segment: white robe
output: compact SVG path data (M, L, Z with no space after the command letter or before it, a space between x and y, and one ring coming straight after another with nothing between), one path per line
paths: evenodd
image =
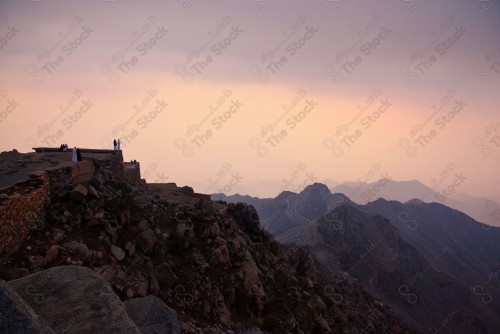
M77 162L77 153L76 148L73 148L72 151L72 162Z

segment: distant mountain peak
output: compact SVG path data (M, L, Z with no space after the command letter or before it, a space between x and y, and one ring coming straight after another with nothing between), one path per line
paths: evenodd
M425 202L417 198L415 198L410 200L406 202L404 203L406 204L412 204L417 205L424 204Z
M331 191L330 190L325 184L316 182L304 188L301 193L319 192L331 195Z

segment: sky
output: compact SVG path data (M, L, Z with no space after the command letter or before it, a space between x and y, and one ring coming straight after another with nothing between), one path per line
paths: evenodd
M500 1L492 0L322 0L156 1L106 0L98 1L0 0L0 152L14 149L29 153L33 147L57 147L62 143L83 148L112 148L112 139L120 139L125 161L135 159L141 163L141 172L148 182L169 182L192 186L197 193L247 194L262 197L276 196L283 190L299 191L315 181L330 185L350 181L374 182L378 179L418 180L450 197L454 192L500 200Z

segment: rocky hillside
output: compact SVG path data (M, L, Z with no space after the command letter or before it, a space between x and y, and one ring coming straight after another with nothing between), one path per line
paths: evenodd
M372 294L382 299L396 310L400 316L412 326L426 332L430 330L438 330L442 333L496 333L499 328L498 320L492 308L480 302L468 288L444 272L439 271L439 267L435 262L430 263L412 246L400 238L396 228L386 219L381 216L371 216L351 206L343 205L330 212L325 216L306 226L290 230L283 237L284 241L288 238L292 242L310 246L317 255L321 263L333 272L342 272L361 281ZM443 256L449 248L454 246L455 240L449 239L436 256ZM444 318L447 324L441 327Z
M39 280L34 275L47 272L51 268L71 265L90 269L111 287L105 293L117 295L122 302L149 296L157 296L178 314L182 332L189 333L393 333L409 333L413 331L399 320L390 308L365 292L360 284L341 275L333 275L321 269L312 254L302 247L281 245L267 232L262 230L256 210L252 206L211 201L208 196L200 196L179 188L175 191L186 193L182 201L173 200L144 183L130 184L113 180L105 170L97 170L93 179L88 183L71 186L64 184L53 184L50 201L46 209L45 222L37 227L14 253L2 256L0 277L10 283L25 279ZM81 322L91 321L91 310L82 307L83 316L76 317L71 326L64 326L64 333L77 333ZM53 307L46 320L52 328L62 328L64 309L59 320L57 307ZM57 299L56 287L40 293L47 298ZM30 289L28 295L34 297L40 291ZM56 304L65 309L64 303Z
M449 314L456 311L457 305L464 308L469 321L483 323L485 327L478 326L477 331L497 332L500 328L498 317L500 290L498 285L500 254L500 229L479 223L466 215L438 203L424 203L416 199L405 203L380 199L363 206L355 204L341 194L331 194L327 187L321 184L312 184L299 194L284 192L274 199L266 199L265 205L258 208L263 225L281 242L310 246L322 264L334 272L348 272L362 282L370 293L392 306L410 325L425 331L431 328L439 328L444 319L449 326L442 330L452 329L459 333L467 333L469 328L461 322L453 326ZM425 278L417 290L416 276L422 273L423 268L427 268ZM345 204L344 214L336 210Z

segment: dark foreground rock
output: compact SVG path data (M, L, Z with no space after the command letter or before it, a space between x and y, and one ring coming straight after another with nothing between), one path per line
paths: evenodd
M153 296L148 296L141 298L135 298L124 302L128 315L139 327L143 334L181 334L180 327L176 312L167 306L165 304L161 299Z
M41 317L36 314L32 308L3 281L0 280L0 333L19 334L56 334Z
M56 267L8 282L8 286L24 299L38 315L42 317L55 332L60 333L141 333L138 327L129 317L123 304L113 291L110 285L95 272L87 268L78 266Z

